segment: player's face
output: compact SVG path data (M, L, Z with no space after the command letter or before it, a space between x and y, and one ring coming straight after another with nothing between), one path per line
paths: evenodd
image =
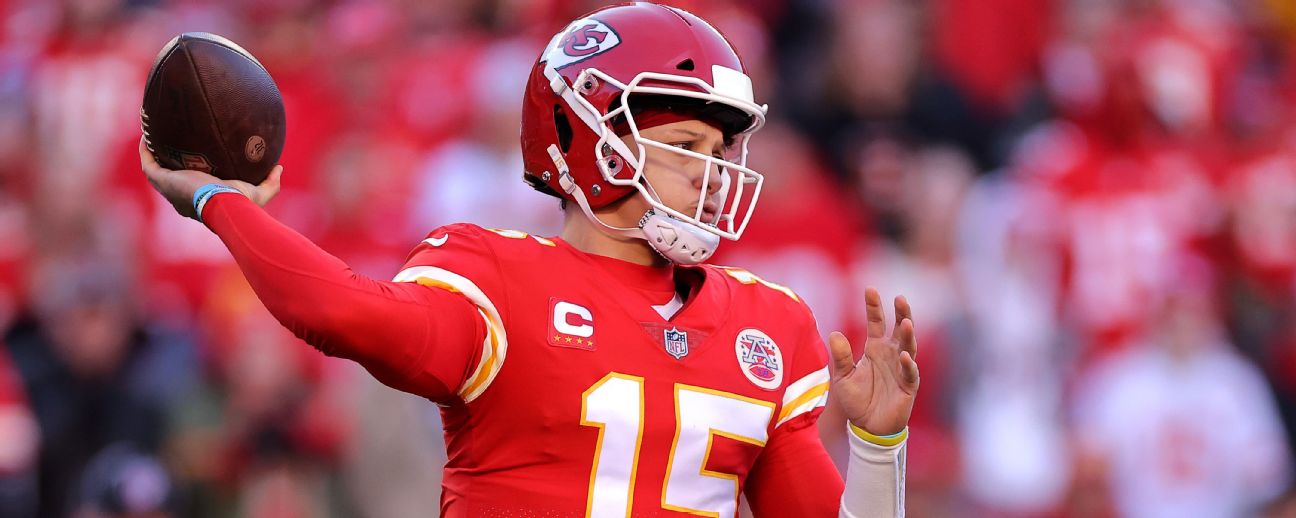
M644 176L663 204L684 214L693 215L701 202L702 208L701 222L713 222L720 207L720 190L723 184L718 167L712 165L708 170L707 161L645 145ZM686 120L648 128L640 131L642 137L692 152L724 159L726 151L724 135L720 130L699 120ZM632 150L636 147L631 136L623 137ZM704 183L707 190L706 197L699 196Z

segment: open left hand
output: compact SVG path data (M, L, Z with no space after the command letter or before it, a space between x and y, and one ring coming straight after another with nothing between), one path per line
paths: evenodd
M185 217L194 218L193 195L202 186L208 184L222 184L236 189L260 206L264 206L280 191L280 183L283 167L276 165L267 178L258 186L240 180L224 180L203 172L192 170L169 170L158 164L153 155L148 149L142 137L139 147L142 170L153 187L168 200L178 213Z
M850 342L839 332L832 333L828 339L833 367L830 390L852 424L871 434L881 436L896 434L905 428L911 415L920 380L916 357L916 342L910 305L902 295L895 299L895 325L891 335L886 337L885 313L878 290L869 287L865 293L865 298L868 322L864 353L858 363L854 361Z

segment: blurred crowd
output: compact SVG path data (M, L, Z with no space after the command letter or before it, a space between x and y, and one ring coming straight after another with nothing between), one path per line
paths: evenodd
M712 21L744 56L770 120L752 140L751 164L768 177L761 203L743 241L723 245L715 263L739 265L798 291L815 309L822 330L862 335L864 286L908 296L915 309L924 382L912 426L908 478L909 512L915 516L1296 516L1292 455L1296 426L1296 3L1284 0L683 0L672 2ZM425 516L435 511L443 453L437 409L431 403L381 387L358 368L304 346L266 314L218 240L199 224L176 216L140 174L136 154L143 83L157 51L178 32L206 30L238 41L265 64L283 92L288 119L284 190L267 210L367 276L389 278L428 230L457 220L551 236L560 224L559 204L522 184L518 134L522 85L542 46L566 21L602 3L584 0L0 0L0 475L0 516L251 516ZM826 433L831 453L844 456L842 437Z

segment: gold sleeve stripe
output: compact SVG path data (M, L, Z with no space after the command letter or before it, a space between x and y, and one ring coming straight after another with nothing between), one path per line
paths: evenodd
M817 387L830 381L830 375L827 366L825 366L804 376L788 385L784 392L782 403L785 408L793 408L798 405L791 404L796 400L801 399L804 394Z
M829 385L830 377L827 365L808 374L788 385L784 392L782 405L775 427L779 426L790 419L824 404Z
M444 269L431 266L419 266L406 269L395 276L394 282L414 282L462 294L475 304L486 325L487 335L483 342L481 358L470 376L458 392L464 402L470 402L487 389L501 368L507 353L507 337L501 317L494 303L473 283L469 279Z
M469 401L467 395L481 392L480 388L499 370L494 366L499 359L499 343L497 337L498 333L494 331L490 318L479 306L477 310L483 320L487 325L487 335L483 343L483 349L482 364L476 369L474 374L459 391L460 396ZM416 282L421 285L435 287L458 293L462 293L450 285L439 281L427 278L419 278Z
M825 382L812 388L793 401L783 406L776 424L777 427L790 419L822 405L826 402L826 396L829 386L828 382Z
M775 283L767 281L760 277L744 269L735 267L723 266L719 266L720 269L741 283L749 285L758 283L767 287L783 293L797 302L800 302L800 298L788 287Z
M487 325L487 336L483 344L484 350L489 350L494 353L485 358L473 376L459 392L465 402L470 402L483 392L488 384L492 381L502 365L504 354L503 346L500 338L503 334L502 328L498 331L491 325ZM478 310L484 320L489 322L490 318L486 313L479 308Z

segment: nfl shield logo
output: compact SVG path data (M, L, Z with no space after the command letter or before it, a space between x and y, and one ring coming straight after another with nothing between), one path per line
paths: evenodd
M689 350L688 341L686 332L682 332L675 328L664 330L664 345L666 352L678 360L688 354Z

